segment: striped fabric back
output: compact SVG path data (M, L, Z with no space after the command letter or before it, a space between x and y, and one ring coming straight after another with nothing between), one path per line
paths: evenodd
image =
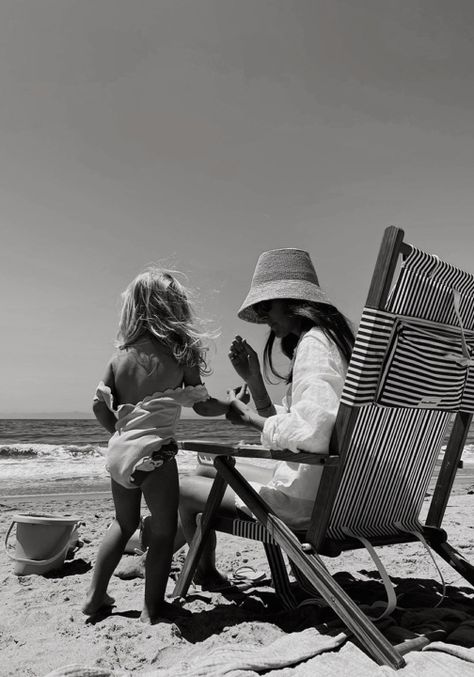
M341 400L343 404L358 408L358 416L345 457L343 473L331 515L327 534L330 539L345 540L349 532L370 538L394 535L400 531L400 524L407 529L417 528L424 497L451 418L455 411L474 411L474 277L413 247L403 264L396 283L383 309L366 308L362 316Z
M259 541L265 543L275 544L275 541L265 527L260 523L250 518L246 519L232 518L231 528L229 528L230 523L229 519L225 525L222 518L217 524L219 528L242 538L247 538Z
M453 290L457 290L461 297L460 312L465 329L474 330L474 275L465 272L441 260L436 256L424 252L412 246L412 251L402 266L396 286L388 301L386 309L394 314L420 318L452 326L459 327L453 304Z
M424 409L394 408L367 406L360 411L347 455L343 473L332 512L327 534L331 539L342 540L348 537L347 531L370 538L397 534L400 530L398 526L399 522L409 529L416 528L423 501L450 418L450 413Z

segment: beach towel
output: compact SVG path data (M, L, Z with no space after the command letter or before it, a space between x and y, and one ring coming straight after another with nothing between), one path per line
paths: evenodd
M325 651L333 651L341 646L346 640L347 636L342 632L334 636L320 634L314 627L300 632L283 635L269 645L249 647L247 643L229 646L227 641L221 646L210 648L204 643L192 646L188 649L184 647L180 652L181 660L173 660L171 666L156 669L152 671L134 672L133 676L140 675L144 677L213 677L248 677L269 671L298 663ZM76 665L69 665L49 673L46 677L124 677L130 673L107 671L102 668L94 672L95 668Z
M181 650L180 659L169 666L141 672L133 671L133 677L238 677L256 677L263 673L268 677L363 677L445 677L450 674L459 677L474 677L474 648L467 648L435 641L420 651L414 651L405 655L407 666L396 672L386 666L379 666L349 640L343 631L333 636L321 634L313 627L302 631L283 635L266 646L230 645L226 642L210 649L205 642ZM75 665L71 665L48 673L47 677L132 677L132 673Z

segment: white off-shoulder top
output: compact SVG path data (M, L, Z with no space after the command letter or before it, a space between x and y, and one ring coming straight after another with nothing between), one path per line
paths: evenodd
M261 436L261 444L272 449L288 449L296 453L298 450L316 453L327 453L343 387L347 365L335 344L327 338L321 329L314 327L301 336L293 360L293 377L281 406L276 405L276 414L266 419ZM283 462L276 463L272 478L267 485L251 482L254 488L284 522L294 529L306 529L309 524L311 513L322 472L321 466ZM235 505L245 512L249 512L237 496Z

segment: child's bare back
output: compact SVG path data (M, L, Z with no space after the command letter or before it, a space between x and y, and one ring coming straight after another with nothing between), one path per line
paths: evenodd
M182 386L184 375L184 368L176 360L169 350L155 339L150 336L141 338L135 343L119 351L112 360L111 365L114 376L117 404L136 404L145 397L161 392L169 388L173 389Z

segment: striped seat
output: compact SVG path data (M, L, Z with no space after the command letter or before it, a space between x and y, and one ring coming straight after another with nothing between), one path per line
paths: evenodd
M323 465L323 472L315 500L310 526L306 534L294 533L275 515L235 468L234 456L251 456L251 448L187 441L185 449L215 454L216 479L175 591L179 595L185 594L209 530L214 528L263 541L275 584L287 606L295 604L280 551L286 552L298 580L310 590L316 590L377 662L397 669L405 664L400 652L393 647L329 574L320 556L338 556L342 551L362 547L363 542L377 546L412 541L419 535L469 582L474 585L474 567L449 544L441 525L474 410L474 276L404 242L403 230L391 226L385 232L365 306L360 322L331 441L329 455L267 451L269 457ZM255 519L224 520L219 514L219 504L228 483L253 513ZM420 514L442 446L447 444L426 520L422 524Z

